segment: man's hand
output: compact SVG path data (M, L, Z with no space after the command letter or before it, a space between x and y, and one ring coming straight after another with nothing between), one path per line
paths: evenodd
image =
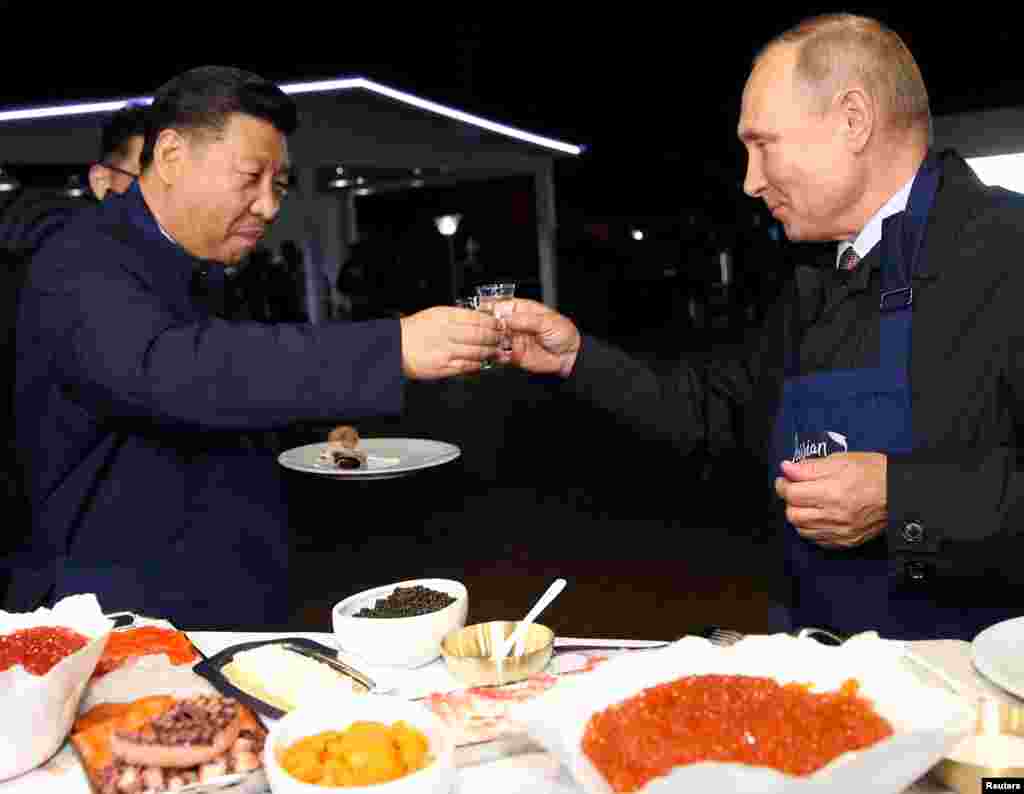
M437 306L400 319L403 374L412 379L433 380L479 370L481 361L497 355L500 324L492 315L463 308Z
M581 343L580 335L575 325L569 319L541 303L526 299L517 298L496 304L496 312L511 333L512 339L512 352L503 354L503 359L531 372L545 374L556 373L566 378L572 371Z
M884 454L867 452L834 453L824 458L807 459L798 463L782 462L782 476L775 480L775 491L786 503L786 518L802 536L825 548L850 548L858 546L879 535L887 525L887 458Z

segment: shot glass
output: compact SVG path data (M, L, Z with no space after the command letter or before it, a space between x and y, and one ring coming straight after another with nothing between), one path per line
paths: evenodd
M496 306L503 301L511 300L515 294L515 282L504 282L479 285L477 289L477 309L497 316ZM512 348L512 340L510 335L504 333L500 339L499 346L502 352L510 352Z

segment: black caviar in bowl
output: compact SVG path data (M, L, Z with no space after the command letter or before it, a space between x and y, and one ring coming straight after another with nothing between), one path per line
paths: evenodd
M400 618L416 616L438 611L455 602L455 598L447 594L419 585L408 587L397 586L387 597L377 600L373 607L365 607L354 614L353 617L385 618Z

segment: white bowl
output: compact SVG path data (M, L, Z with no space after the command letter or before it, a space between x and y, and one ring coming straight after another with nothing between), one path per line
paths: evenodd
M414 579L390 584L361 592L347 598L336 605L332 612L334 635L341 650L354 654L372 664L410 668L419 667L435 660L441 655L440 642L451 631L464 627L468 611L468 590L461 582L448 579ZM364 607L373 607L377 600L385 598L398 586L408 587L418 585L453 596L456 601L442 609L431 613L405 618L383 618L353 617Z
M286 714L270 730L264 749L264 766L273 794L325 794L329 792L372 792L376 794L441 794L451 791L455 781L454 742L451 734L440 718L420 703L386 695L363 697L330 698L322 702L307 704ZM396 780L367 786L339 788L304 783L291 776L279 763L278 754L299 739L327 731L343 730L356 720L378 721L389 725L398 720L403 720L423 733L428 738L428 751L433 759L426 767Z

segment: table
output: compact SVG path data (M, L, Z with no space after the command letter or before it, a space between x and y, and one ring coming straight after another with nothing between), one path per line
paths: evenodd
M480 791L495 794L529 791L538 794L579 794L579 790L553 757L526 737L516 737L482 745L458 748L455 760L459 769L459 794ZM930 665L939 668L969 693L991 697L1024 706L1024 701L990 683L976 672L971 661L970 644L959 640L929 640L909 643L914 653ZM192 642L205 654L212 655L237 643L288 636L302 636L336 648L330 633L265 633L189 632ZM442 659L410 673L438 690L457 686L447 674ZM656 643L640 641L597 640L559 636L554 645L559 646L606 643L611 647L645 647ZM950 790L927 779L916 782L905 794L947 794ZM922 669L914 671L928 684L945 687L942 680ZM415 696L418 692L409 690L400 694Z
M537 794L579 794L579 790L553 757L526 737L513 737L480 745L457 748L456 758L459 774L458 794L485 791L489 794L502 794L527 791ZM988 696L1023 706L1024 701L998 688L976 673L971 662L969 643L956 640L932 640L909 643L912 651L929 664L942 670L969 693ZM90 794L89 784L70 747L65 747L55 758L33 773L0 784L0 794ZM333 636L329 633L286 632L281 633L223 632L186 632L197 648L209 657L238 643L286 637L303 637L334 647ZM431 692L457 688L458 684L447 673L441 659L415 671L390 672L399 695L415 697ZM652 641L622 640L596 640L584 638L562 637L556 639L556 646L606 644L610 647L642 647L660 644ZM904 794L948 794L948 790L928 780L920 780ZM945 686L941 680L922 669L918 673L925 682L937 686ZM378 667L365 669L375 678L387 677Z

